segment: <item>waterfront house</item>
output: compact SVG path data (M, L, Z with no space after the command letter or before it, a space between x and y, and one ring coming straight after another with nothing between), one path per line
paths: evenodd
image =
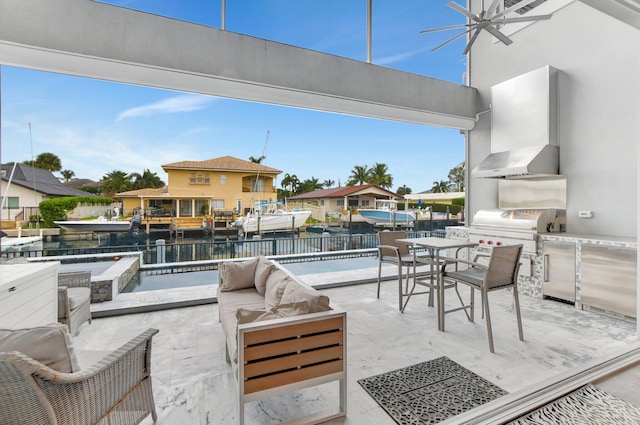
M382 188L374 184L366 184L364 185L349 186L325 189L321 189L287 198L287 204L291 207L308 208L310 205L315 207L313 217L322 221L328 216L337 218L348 215L349 211L354 212L359 208L374 208L376 199L390 199L395 200L402 199L402 196Z
M79 196L96 196L96 195L67 186L62 183L53 175L51 171L23 164L3 164L0 171L1 191L6 200L2 210L2 224L12 224L16 221L27 221L31 215L38 215L38 204L45 200L62 197Z
M140 209L149 215L184 217L192 217L212 215L219 211L227 211L242 215L256 202L278 200L274 182L280 170L261 164L229 156L224 156L202 161L187 160L161 165L168 176L168 184L165 188L151 189L142 189L118 193L114 196L122 200L125 214L129 214L136 209Z

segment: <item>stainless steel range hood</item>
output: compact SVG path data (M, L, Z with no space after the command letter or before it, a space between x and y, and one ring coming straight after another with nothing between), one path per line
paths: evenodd
M557 70L550 66L545 66L495 85L491 87L492 104L491 109L491 152L471 173L472 177L491 178L543 178L559 174L559 152L557 136Z
M550 176L557 176L559 172L559 147L555 145L542 145L540 146L530 147L500 152L492 153L483 160L472 172L473 177L488 178L542 178Z

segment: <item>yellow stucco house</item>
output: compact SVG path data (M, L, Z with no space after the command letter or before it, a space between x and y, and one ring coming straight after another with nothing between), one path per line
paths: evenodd
M224 156L202 161L183 161L162 165L163 170L168 173L168 183L166 187L158 189L143 189L118 193L114 196L122 200L125 214L130 215L137 209L142 210L148 216L196 217L215 214L219 212L231 212L243 214L256 202L278 200L274 181L281 170L230 156Z

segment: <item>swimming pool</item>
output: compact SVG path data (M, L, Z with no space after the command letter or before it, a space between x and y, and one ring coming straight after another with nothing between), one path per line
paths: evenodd
M218 280L218 270L181 271L178 267L168 270L142 270L133 277L121 292L125 293L167 289L216 284ZM365 268L377 267L378 262L376 257L367 256L353 258L331 259L290 263L281 264L294 274L300 276L327 272L355 270Z

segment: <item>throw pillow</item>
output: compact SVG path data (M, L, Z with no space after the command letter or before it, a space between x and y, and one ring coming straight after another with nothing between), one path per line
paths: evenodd
M290 276L282 270L276 268L269 276L266 282L265 293L264 295L265 299L265 309L270 310L281 303L280 301L284 292L285 287L291 280Z
M281 304L272 308L270 311L262 310L252 310L243 308L239 308L236 312L236 317L238 321L238 324L242 324L293 316L305 314L309 313L309 307L307 301L303 301L299 302L286 304Z
M266 288L266 282L268 278L272 271L276 269L275 265L269 260L264 256L258 256L258 263L256 268L254 281L256 290L260 295L264 296Z
M309 304L309 313L321 312L330 310L329 304L330 300L327 296L322 294L314 289L306 286L296 281L292 281L285 286L280 302L281 304L290 303L301 301L305 301Z
M254 277L258 259L255 258L250 260L239 262L224 262L219 264L218 268L220 287L220 291L234 291L234 290L250 288L254 287Z
M47 366L54 370L64 373L80 372L80 366L77 359L72 339L69 333L67 325L55 323L45 326L32 328L11 330L7 329L0 329L0 352L18 351Z

